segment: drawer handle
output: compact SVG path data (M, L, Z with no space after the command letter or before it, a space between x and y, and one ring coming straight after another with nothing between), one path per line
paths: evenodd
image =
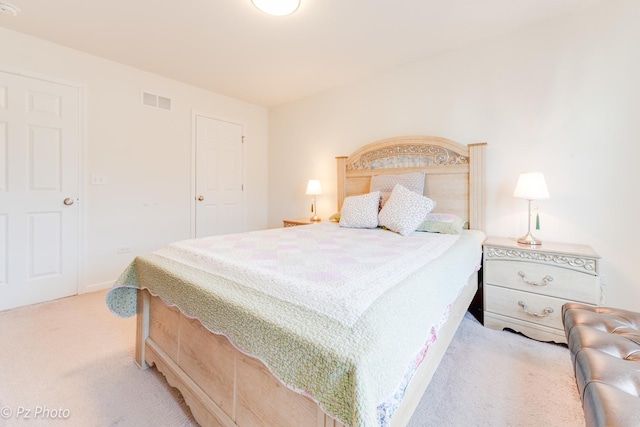
M524 272L520 271L519 270L518 275L521 277L524 282L530 285L537 286L545 286L550 283L549 282L553 281L553 277L549 275L547 275L543 278L541 283L540 283L533 281L528 281Z
M549 307L545 307L542 314L533 312L528 310L528 306L522 301L519 301L517 305L521 306L526 314L540 318L545 317L554 312L553 308Z

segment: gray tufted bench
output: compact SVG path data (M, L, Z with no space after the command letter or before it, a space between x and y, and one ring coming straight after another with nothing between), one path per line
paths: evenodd
M587 426L640 426L640 313L605 307L596 307L575 303L566 303L562 310L562 318L575 373L578 389L581 396Z

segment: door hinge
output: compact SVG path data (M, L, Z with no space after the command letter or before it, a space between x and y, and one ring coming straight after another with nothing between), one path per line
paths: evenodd
M244 191L244 184L242 184L241 187L241 191Z
M242 140L243 145L245 141L245 137L243 134L242 139Z

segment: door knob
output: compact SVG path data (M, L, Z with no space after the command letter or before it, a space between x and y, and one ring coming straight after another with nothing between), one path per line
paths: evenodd
M71 198L68 198L64 199L63 203L68 206L69 206L74 204L74 200Z
M204 200L204 196L200 195L197 199L198 201L202 201Z

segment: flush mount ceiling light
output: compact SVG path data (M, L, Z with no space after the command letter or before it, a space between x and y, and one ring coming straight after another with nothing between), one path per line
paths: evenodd
M0 13L1 13L12 16L17 16L20 11L17 7L9 3L1 2L0 3Z
M251 0L255 7L264 12L271 15L280 16L288 15L296 11L300 5L300 0Z

